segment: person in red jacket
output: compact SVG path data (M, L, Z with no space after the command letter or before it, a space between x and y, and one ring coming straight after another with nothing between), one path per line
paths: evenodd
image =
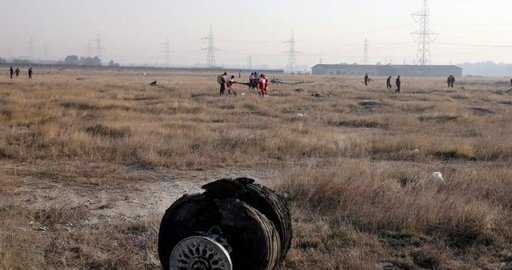
M258 84L259 93L261 96L265 96L267 95L268 85L268 80L264 74L261 74L259 79Z

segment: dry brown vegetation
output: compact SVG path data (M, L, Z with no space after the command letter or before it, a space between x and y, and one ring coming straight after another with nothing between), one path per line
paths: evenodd
M246 173L261 175L279 190L288 193L292 207L296 236L287 263L287 269L512 269L512 124L512 96L496 88L496 80L464 81L454 90L445 90L444 79L406 79L403 94L397 96L385 90L380 79L365 89L359 78L311 77L314 82L298 85L272 85L270 98L260 98L238 87L243 96L218 98L215 75L167 74L105 73L63 71L37 75L34 81L0 79L0 269L159 269L155 248L159 219L171 198L154 203L153 199L170 190L178 195L187 191L178 183L196 184L216 176ZM430 182L431 174L437 171L444 173L446 185ZM148 81L159 80L159 87L149 87Z

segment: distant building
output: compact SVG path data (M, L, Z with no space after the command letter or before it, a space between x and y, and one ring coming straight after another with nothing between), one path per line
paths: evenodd
M413 65L367 65L345 64L337 64L333 65L325 64L318 64L312 68L312 73L315 75L337 75L358 76L362 76L367 73L371 76L394 76L398 75L410 77L444 77L450 74L460 78L463 74L463 69L457 66L451 65L429 65L425 66Z

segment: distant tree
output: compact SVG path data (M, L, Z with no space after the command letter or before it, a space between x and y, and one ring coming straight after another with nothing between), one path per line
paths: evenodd
M69 55L71 56L67 56L64 61L64 64L69 65L80 65L81 63L80 58L78 56L74 55Z
M30 60L22 59L15 59L12 61L14 64L25 65L31 64L31 61Z
M112 60L110 60L110 62L108 64L109 67L120 67L120 64L116 63Z
M80 59L82 65L87 66L101 66L102 64L101 59L98 57L85 57Z

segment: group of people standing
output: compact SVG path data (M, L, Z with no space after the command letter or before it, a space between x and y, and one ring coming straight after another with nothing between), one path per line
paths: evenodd
M10 75L10 79L14 79L14 75L15 77L19 77L21 72L22 71L18 68L20 67L16 67L16 69L15 69L11 66L9 70ZM31 79L32 79L33 74L33 70L32 67L29 67L27 71L28 78Z
M236 83L234 74L233 76L232 74L228 79L228 76L226 72L225 71L222 75L218 76L217 80L220 86L220 96L229 95L236 95L238 94L234 91L233 86ZM227 90L227 95L226 93Z
M401 80L400 75L398 75L395 81L396 88L395 93L400 93L401 89ZM392 79L392 76L389 76L386 81L387 89L391 89L393 88L391 83Z
M249 87L252 89L257 89L258 94L263 97L268 95L268 92L269 80L265 74L259 74L256 72L252 72L249 78Z
M454 88L454 85L456 80L454 76L453 75L449 75L449 77L447 79L448 88Z
M243 84L249 86L249 88L257 90L258 95L263 97L268 95L268 91L269 81L265 74L259 74L256 72L251 73L249 79L249 83L241 83L236 81L234 75L228 76L227 72L224 72L223 74L217 77L217 81L220 87L220 96L229 95L237 95L237 92L234 90L233 85L238 83L239 84Z
M400 93L401 89L401 79L400 75L398 75L395 81L395 84L396 88L395 93ZM393 88L392 83L392 76L389 76L386 81L386 87L387 89L391 89ZM368 73L366 73L364 77L364 82L365 86L368 86L371 81L371 80Z

